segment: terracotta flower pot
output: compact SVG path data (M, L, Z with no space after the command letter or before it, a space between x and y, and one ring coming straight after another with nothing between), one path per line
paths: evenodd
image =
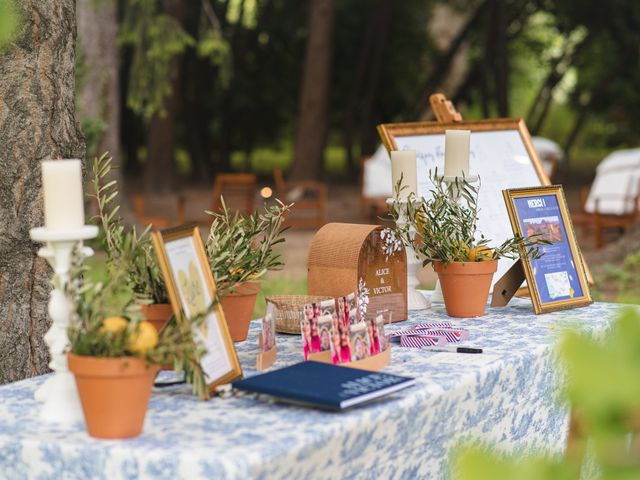
M114 439L134 437L141 433L154 379L160 368L156 365L149 364L144 360L136 357L102 358L76 355L69 352L68 357L69 370L74 374L89 435L97 438Z
M448 316L465 318L482 316L484 313L493 276L497 269L497 259L477 262L453 262L445 266L440 262L434 262L434 270L438 275L444 299L446 309Z
M167 303L168 304L157 304L141 305L141 310L147 321L151 323L159 333L169 321L173 314L172 305Z
M259 284L254 282L244 282L236 287L233 291L222 298L221 303L225 318L233 341L238 342L246 340L248 333L252 313L255 306L257 295L259 291Z

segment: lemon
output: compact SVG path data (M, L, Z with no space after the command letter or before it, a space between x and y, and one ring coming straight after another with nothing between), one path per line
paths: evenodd
M478 261L487 260L491 259L493 255L493 250L486 246L478 246L470 248L466 251L467 259L472 262Z
M99 330L103 333L118 333L124 330L128 326L128 321L124 317L118 316L112 316L103 320L101 329Z
M142 321L138 326L137 330L130 336L128 344L128 349L133 352L138 353L143 353L155 347L158 343L158 334L156 328L150 323L146 321Z

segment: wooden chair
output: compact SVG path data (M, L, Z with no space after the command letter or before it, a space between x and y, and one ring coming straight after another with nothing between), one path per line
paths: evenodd
M608 229L617 229L624 231L638 221L640 213L640 194L633 196L626 195L622 193L618 195L611 194L598 196L595 200L594 213L587 212L585 208L589 192L589 189L581 189L581 204L582 208L581 212L571 214L572 220L574 225L590 228L594 238L594 248L599 249L605 245L604 232ZM630 213L622 214L611 214L601 213L600 203L609 199L616 200L621 200L630 206Z
M283 173L281 169L274 169L274 179L276 190L276 197L285 203L295 203L285 223L292 228L321 228L326 222L327 198L328 198L326 185L322 182L316 181L285 181Z
M236 211L245 214L252 214L255 210L255 198L257 186L257 178L255 174L230 173L232 174L221 174L217 175L214 182L211 205L211 210L215 212L220 212L222 208L221 196L222 196L227 207L230 211ZM178 198L178 217L181 224L188 223L196 223L200 225L208 226L211 222L209 218L203 218L195 220L187 220L186 209L187 198L183 195Z
M160 229L169 227L171 222L167 217L161 216L150 216L145 213L145 205L146 201L144 196L141 194L136 194L134 198L134 213L136 222L145 227L152 224L153 228Z

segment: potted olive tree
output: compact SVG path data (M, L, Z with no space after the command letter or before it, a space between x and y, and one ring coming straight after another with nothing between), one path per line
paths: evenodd
M276 245L284 242L283 233L288 228L284 226L285 217L291 206L278 201L276 205L264 207L261 211L257 211L250 215L243 215L238 212L232 213L222 199L222 210L218 212L206 211L213 218L206 244L206 249L222 306L232 339L236 342L246 340L252 314L260 287L258 281L267 271L281 268L283 264L281 255L273 250Z
M66 288L67 297L73 307L68 335L70 343L68 355L68 365L75 378L88 432L91 436L99 438L124 438L136 436L141 432L154 379L162 364L173 363L177 371L185 371L196 392L204 399L208 396L205 377L199 362L205 350L191 329L202 322L202 318L194 319L187 325L179 325L175 322L169 324L159 333L153 325L144 319L135 295L126 282L127 270L110 265L108 279L103 283L92 283L86 279L86 269L80 266L76 256L69 283Z
M478 317L484 314L493 276L497 269L497 261L503 257L516 259L522 257L539 258L541 253L537 245L549 243L532 237L526 238L515 236L494 247L490 246L491 240L486 238L477 229L479 188L462 178L448 184L436 172L431 178L434 186L428 199L411 194L408 202L396 204L392 209L392 215L397 221L401 216L410 220L397 230L405 243L412 246L423 262L423 267L432 264L439 279L448 316L456 317ZM395 189L403 189L399 182Z
M111 155L106 153L93 161L91 197L96 201L98 212L93 220L102 228L104 244L109 264L117 264L129 272L126 281L141 302L143 315L159 332L169 321L173 314L163 279L157 262L149 232L150 226L138 234L135 227L129 229L125 227L119 214L120 206L117 201L118 187L116 180L108 180L109 175L113 168Z

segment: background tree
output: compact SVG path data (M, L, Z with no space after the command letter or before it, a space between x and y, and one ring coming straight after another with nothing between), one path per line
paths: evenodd
M105 151L110 151L116 165L120 161L120 92L119 69L119 53L117 40L118 22L117 2L113 0L76 0L78 33L76 85L77 115L86 140L88 157L98 156Z
M0 55L0 136L3 145L0 151L0 167L3 173L0 177L0 384L47 372L48 352L42 338L50 323L46 311L50 285L51 272L45 261L36 255L39 246L30 240L29 229L43 224L40 161L46 157L84 158L84 140L74 117L75 5L74 0L59 0L55 2L43 2L36 0L23 0L20 7L23 21L16 38Z
M381 122L417 120L429 116L428 94L444 90L468 119L505 116L526 116L531 132L551 138L568 149L578 170L588 172L610 149L634 144L640 100L635 93L639 23L636 2L615 1L603 7L598 1L550 0L350 0L334 2L332 36L334 45L328 66L328 94L316 110L326 112L326 127L314 128L304 143L296 140L303 118L300 100L303 95L306 50L310 37L310 3L293 0L119 0L123 97L126 101L121 132L129 178L141 179L144 166L154 166L162 154L165 167L152 169L162 177L151 181L155 191L165 178L179 178L181 183L210 185L216 172L251 170L268 177L275 166L290 168L292 158L314 158L294 153L300 148L322 143L322 155L314 160L334 180L355 183L361 155L371 153L379 143L374 126ZM152 135L166 143L154 150L149 120L172 117L173 135ZM611 82L605 77L614 64L625 57L624 67ZM182 8L181 20L170 14L166 6L176 1ZM163 174L176 169L177 176ZM155 113L165 109L167 117ZM304 175L316 175L305 168Z
M299 111L297 120L292 173L292 179L317 179L323 167L324 153L327 138L329 123L328 115L330 84L331 63L333 47L334 5L333 0L309 0L309 35L307 43L299 104Z

